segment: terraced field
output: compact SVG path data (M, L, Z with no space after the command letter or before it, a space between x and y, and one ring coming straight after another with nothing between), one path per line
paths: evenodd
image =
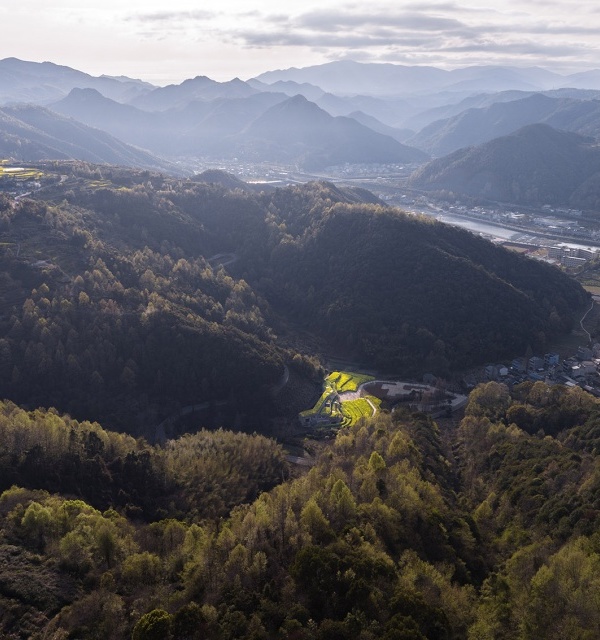
M318 425L322 428L337 428L351 425L363 417L370 417L375 414L381 401L372 396L358 397L359 386L374 379L372 376L350 372L340 372L336 371L328 375L324 381L323 393L312 409L301 412L298 417L305 424L314 426Z
M35 169L20 167L12 167L8 166L6 161L2 161L0 164L0 178L11 178L23 181L33 179L38 179L42 177L43 173Z
M341 426L348 426L353 424L363 417L371 417L376 413L377 408L380 404L380 400L372 397L367 398L359 398L359 399L342 402L342 411L344 418Z
M374 379L373 377L365 374L360 374L352 372L332 372L326 379L339 393L348 392L353 392L357 391L360 385Z

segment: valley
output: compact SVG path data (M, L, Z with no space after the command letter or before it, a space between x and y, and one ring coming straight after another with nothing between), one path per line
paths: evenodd
M403 214L381 204L369 191L322 182L297 183L260 192L242 191L240 179L216 170L185 180L129 170L56 162L30 166L39 173L37 184L7 182L2 235L7 292L2 308L7 354L3 385L40 404L54 403L82 418L90 416L153 439L155 426L184 407L205 406L203 417L210 425L229 420L249 430L280 416L295 419L303 393L287 405L267 397L288 366L292 388L315 384L318 364L310 341L320 342L328 356L337 355L399 379L420 379L425 372L444 377L475 363L525 351L528 343L537 351L569 327L574 313L586 302L582 291L556 270L537 273L544 266L524 261L522 276L516 270L522 259L443 225L429 224L427 216ZM474 320L477 314L486 315L484 298L465 309L463 283L483 279L474 261L494 273L488 286L496 311L494 333ZM189 354L173 357L156 341L173 321ZM209 346L215 339L237 356L231 362L216 361ZM84 335L92 371L81 377L77 359ZM533 293L521 294L528 276L538 280ZM50 371L55 384L50 394L44 381ZM423 274L416 283L409 278L416 268ZM66 393L75 380L81 394ZM552 297L539 306L545 291L552 290ZM23 365L28 370L26 386L21 381ZM127 345L127 334L142 340ZM329 253L332 246L345 247L334 255ZM447 310L443 318L437 314L441 304ZM91 327L83 320L96 313ZM439 268L445 271L443 282L436 273Z
M97 77L59 65L6 58L0 65L0 636L13 640L517 640L600 638L600 469L600 306L600 235L599 74L560 74L535 67L467 67L455 70L344 60L220 82L201 75L164 87L120 75ZM178 20L170 9L143 18L147 25ZM210 19L208 11L185 12L185 21Z
M428 215L446 223L464 228L498 242L504 242L536 248L547 248L558 244L577 248L597 250L600 246L600 220L592 212L585 215L579 210L543 205L536 207L496 202L482 202L476 205L471 197L462 201L459 195L453 195L451 200L428 192L413 189L407 184L408 178L415 169L415 165L354 165L330 169L326 172L310 173L299 171L293 166L239 164L235 162L204 162L199 160L194 166L197 173L214 169L228 172L246 182L265 188L273 188L293 184L301 184L316 180L323 180L347 186L363 187L378 195L383 202L413 213Z

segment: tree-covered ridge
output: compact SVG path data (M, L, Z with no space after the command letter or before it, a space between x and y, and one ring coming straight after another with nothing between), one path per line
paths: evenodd
M493 570L482 586L475 623L469 632L472 638L593 638L600 632L600 622L595 604L600 594L600 583L597 572L600 553L598 530L600 523L600 491L597 452L599 401L580 389L525 383L511 396L503 385L491 383L474 390L466 415L459 428L456 445L461 467L461 485L484 544L489 547Z
M220 430L209 432L204 430L170 441L163 447L150 445L142 439L103 429L98 423L80 422L58 414L55 410L27 412L10 402L0 403L0 435L3 445L0 454L0 489L4 490L15 484L28 488L72 495L82 499L101 510L114 506L133 517L149 520L161 517L214 518L225 516L233 506L253 499L262 491L281 481L283 470L283 452L274 441L256 434L250 435Z
M586 301L583 289L555 269L510 253L466 232L375 204L373 195L360 189L343 189L321 182L256 194L191 180L176 180L148 173L75 164L52 169L67 178L29 199L0 201L0 258L2 285L0 304L0 389L4 396L29 406L54 406L77 417L101 420L105 425L152 437L159 422L184 407L207 405L206 423L240 425L265 432L273 408L269 393L282 377L285 363L294 364L301 377L312 371L301 344L293 338L294 352L282 347L277 334L307 330L331 351L400 375L443 374L475 363L545 347L547 341L571 327L572 313Z
M388 369L405 371L417 362L417 370L455 368L508 353L524 352L528 345L542 349L550 338L570 328L572 311L584 303L585 294L570 279L543 265L526 260L458 229L382 207L368 191L343 189L324 182L281 189L255 197L246 195L244 207L240 207L241 192L235 192L237 203L231 201L231 192L208 191L205 185L188 185L181 199L177 190L174 196L177 205L203 223L204 229L240 257L235 269L279 312L307 322L310 327L366 361Z
M480 361L484 353L491 359L526 351L528 345L541 350L551 337L568 329L572 312L584 302L585 294L566 277L547 266L514 255L460 230L379 207L336 203L324 209L323 215L315 216L301 235L280 244L272 254L271 261L275 290L298 315L330 337L334 343L353 350L362 361L389 371L417 373L429 369L442 373Z
M475 146L467 146L435 160L420 168L411 176L410 184L417 189L443 191L487 200L537 206L548 204L597 211L599 203L597 186L600 179L600 157L597 144L593 138L553 128L547 124L532 124L521 129ZM598 101L588 101L592 104Z
M0 257L4 274L0 385L5 395L30 406L53 405L81 417L102 418L115 427L149 435L147 429L181 406L226 401L227 420L233 422L236 414L255 414L268 396L268 388L283 375L282 355L274 345L272 332L264 318L267 308L242 278L234 280L223 269L207 260L213 249L201 224L180 212L151 188L114 185L67 194L74 203L49 204L27 200L4 208L2 226L5 236L14 241Z
M600 631L598 570L600 563L597 455L594 446L600 402L580 390L525 384L511 396L503 386L492 383L473 391L466 415L457 430L441 430L425 414L379 414L340 431L306 475L280 484L254 498L237 494L238 505L225 520L184 509L178 516L156 513L154 522L143 523L131 508L91 506L81 495L48 493L52 477L41 473L25 488L7 488L1 496L0 589L2 630L9 637L143 638L274 638L325 639L468 638L472 639L594 638ZM247 485L231 465L237 456L244 455L246 474L264 480L264 465L281 455L264 438L204 433L156 448L88 423L76 423L53 412L28 413L5 403L2 412L2 441L38 449L38 464L75 454L90 459L90 432L106 445L95 457L150 452L148 486L164 486L178 467L180 480L188 473L189 500L195 488L217 480L218 469L230 466L233 474L222 473L226 493ZM201 491L196 498L201 506L208 494ZM20 469L19 483L28 477L26 469Z

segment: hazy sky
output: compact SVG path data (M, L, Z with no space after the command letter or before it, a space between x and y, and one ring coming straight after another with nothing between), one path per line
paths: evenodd
M337 0L251 0L223 0L211 3L182 0L83 1L79 0L29 0L23 3L2 2L1 17L0 58L13 57L39 62L47 60L92 73L138 77L159 85L203 74L220 81L238 77L246 79L271 69L306 66L346 58L362 61L425 64L449 68L478 64L536 65L566 72L600 68L600 4L595 0L579 0L576 4L561 0L484 0L407 2L395 0L348 2Z

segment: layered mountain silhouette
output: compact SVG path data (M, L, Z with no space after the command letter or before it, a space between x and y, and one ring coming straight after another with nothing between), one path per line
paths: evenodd
M349 114L349 117L377 132L391 137L399 142L404 143L408 138L412 136L413 132L408 129L401 129L387 125L376 118L359 110Z
M403 145L395 139L349 118L334 117L299 94L289 99L285 94L263 92L240 98L220 98L212 100L194 100L181 109L151 112L110 100L92 89L74 89L67 97L52 105L53 109L87 124L105 130L129 143L138 145L156 153L222 157L242 157L249 160L297 163L306 168L322 168L331 164L350 163L424 162L428 156L423 152Z
M423 162L427 156L422 152L403 145L390 137L378 133L350 118L332 116L302 96L295 96L271 108L249 126L238 138L246 153L264 157L268 154L277 159L290 161L298 157L305 168L317 169L342 163Z
M554 127L597 137L600 133L600 100L590 99L555 98L539 93L507 102L497 102L485 107L467 109L452 117L434 122L425 127L416 135L408 139L408 143L437 156L442 156L464 147L480 144L500 136L507 135L529 124L544 123Z
M535 205L547 204L596 209L600 206L600 146L593 138L554 129L546 124L535 124L527 126L508 136L501 137L477 146L459 150L449 155L431 162L414 173L410 180L411 187L428 190L445 191L497 201Z
M150 168L169 172L173 172L174 168L171 164L149 153L126 144L107 133L90 127L41 107L26 105L0 108L0 156L25 161L34 161L46 159L78 159L96 163L121 165L132 167Z
M598 91L600 71L564 76L540 68L472 67L447 71L431 67L413 67L389 64L365 64L348 61L266 73L247 82L237 79L220 83L202 75L162 88L125 77L96 77L50 63L32 63L11 58L0 61L0 104L21 101L45 105L58 114L73 119L69 125L37 112L33 122L23 121L37 130L36 135L14 125L28 110L23 106L11 106L21 114L5 111L1 130L5 153L18 154L18 148L36 158L57 153L89 160L160 167L153 154L183 160L198 158L226 161L282 163L315 172L339 164L424 163L430 155L441 157L467 147L481 145L535 123L596 138L600 136L600 103ZM100 131L111 135L100 143ZM147 151L129 149L128 144ZM86 126L99 130L93 133Z
M258 75L257 80L269 84L282 81L291 81L316 85L325 91L342 95L364 94L378 96L396 96L441 91L477 93L512 89L525 90L544 90L559 87L600 88L600 73L592 71L567 77L538 67L521 68L496 66L472 66L449 71L427 66L415 66L347 61L337 61L329 63L301 68L271 71Z
M147 111L163 111L174 108L181 108L196 100L211 100L219 98L245 98L258 92L249 85L237 78L228 82L220 83L205 76L198 76L192 79L185 80L181 84L155 88L151 91L132 100L131 104Z
M124 77L117 78L107 76L95 77L74 69L49 62L38 63L25 61L14 58L0 59L0 105L10 103L25 102L37 104L47 104L67 95L73 88L93 88L110 98L125 102L133 99L154 88L152 84Z

